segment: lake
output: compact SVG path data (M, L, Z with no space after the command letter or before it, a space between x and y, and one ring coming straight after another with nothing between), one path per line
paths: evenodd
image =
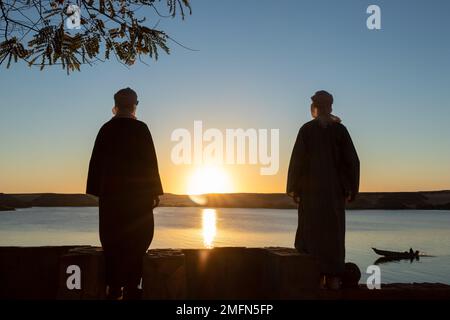
M361 281L366 282L365 269L377 260L378 256L372 251L372 247L383 249L403 251L411 247L434 257L421 257L419 261L403 261L380 264L383 283L402 282L438 282L450 284L450 211L400 210L396 211L378 210L347 210L346 260L357 263L363 274ZM190 248L230 246L242 246L253 247L276 246L292 247L297 224L297 210L221 208L209 209L186 207L181 208L163 207L155 209L155 236L150 248ZM100 245L98 235L98 207L56 208L34 207L12 211L0 212L0 246L33 246L56 245Z

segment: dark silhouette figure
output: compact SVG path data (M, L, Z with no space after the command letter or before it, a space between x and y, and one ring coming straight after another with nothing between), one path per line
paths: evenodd
M136 93L130 87L119 91L114 95L115 105L113 109L114 117L102 126L97 136L90 161L86 193L94 195L99 197L99 227L101 243L105 254L106 270L106 276L109 297L113 299L121 297L121 287L124 287L124 298L136 299L140 297L138 287L142 273L142 259L152 240L154 229L153 209L159 204L159 195L163 194L158 168L156 154L151 134L146 124L136 119L135 112L138 102Z
M287 193L292 196L298 204L298 227L295 240L295 246L297 250L313 255L318 258L322 275L322 284L334 289L340 287L340 278L345 270L345 201L353 201L359 189L359 159L349 134L339 118L331 114L333 99L332 95L325 91L318 91L312 98L311 113L314 119L302 126L298 134L292 154L288 172Z

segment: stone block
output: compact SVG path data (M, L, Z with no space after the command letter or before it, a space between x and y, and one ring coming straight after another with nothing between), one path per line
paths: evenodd
M82 300L93 300L104 299L106 291L105 276L105 263L102 249L97 247L79 247L71 250L66 254L61 256L60 260L59 279L58 299L65 299L69 300L73 299ZM76 288L68 288L67 281L74 273L68 273L69 266L75 266L79 267L80 273L80 289Z
M185 256L181 250L167 249L156 249L152 250L149 250L143 259L143 299L162 299L166 300L177 299L186 299L186 283Z
M189 249L183 250L186 256L186 265L187 295L188 299L257 299L263 297L262 287L263 289L262 277L264 253L262 249L251 249L240 247L221 247L223 248L205 249Z
M296 250L292 248L265 248L267 259L265 265L264 278L266 298L273 299L316 299L319 291L320 272L318 263L316 259L309 255L301 254Z
M0 299L56 299L58 288L58 279L59 261L60 255L67 253L71 249L75 246L44 246L42 247L0 247Z

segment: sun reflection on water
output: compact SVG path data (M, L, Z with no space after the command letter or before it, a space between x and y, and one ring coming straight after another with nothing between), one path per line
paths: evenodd
M213 248L214 246L214 240L216 236L217 232L217 227L216 225L217 221L217 217L216 210L214 209L203 209L202 212L202 228L203 242L205 247L208 248Z

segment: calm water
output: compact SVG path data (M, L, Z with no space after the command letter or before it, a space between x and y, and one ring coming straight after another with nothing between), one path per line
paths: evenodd
M405 251L411 247L435 257L423 257L418 261L411 262L405 261L381 264L382 282L440 282L450 284L450 211L425 211L411 210L391 211L365 210L365 211L347 211L347 233L346 238L347 260L357 263L363 273L362 281L365 281L364 272L368 265L374 264L377 257L372 251L371 247ZM158 208L155 212L155 236L150 248L190 248L224 246L245 246L249 247L280 246L292 247L297 223L297 210L248 209ZM100 245L98 235L98 208L39 208L35 207L9 212L0 212L0 246L31 246L79 244Z

